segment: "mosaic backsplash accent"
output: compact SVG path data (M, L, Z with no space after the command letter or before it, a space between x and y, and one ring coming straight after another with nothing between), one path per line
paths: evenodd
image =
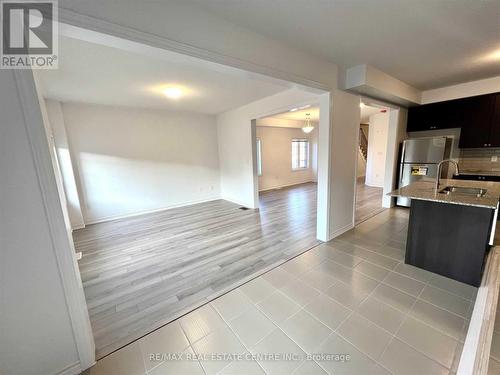
M497 172L500 176L500 148L489 148L487 149L461 149L460 152L459 166L461 171L476 172ZM498 161L492 161L491 158L496 156Z

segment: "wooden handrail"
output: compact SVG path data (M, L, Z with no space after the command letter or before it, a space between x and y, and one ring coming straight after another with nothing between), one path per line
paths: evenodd
M361 127L359 130L360 133L359 138L359 146L365 159L366 159L367 155L368 145L368 141L365 132L364 132Z

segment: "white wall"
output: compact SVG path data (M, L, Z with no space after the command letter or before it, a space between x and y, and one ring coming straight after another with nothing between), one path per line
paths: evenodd
M256 169L254 165L255 144L252 134L252 120L285 111L295 106L312 103L318 100L318 95L299 89L290 89L221 114L217 118L219 154L221 179L221 197L225 199L247 207L258 208L258 195Z
M271 126L275 127L294 128L301 128L303 127L305 122L301 120L286 119L277 117L265 117L267 118L257 119L256 125L259 126ZM314 125L317 126L317 124Z
M386 195L397 187L397 170L399 166L399 162L398 158L399 154L399 147L403 140L407 138L406 128L407 120L407 109L403 108L391 109L389 113L389 126L387 140L386 161L384 179L383 194L382 205L387 208L394 207L395 199Z
M66 201L68 214L72 229L76 229L85 227L81 206L73 165L71 150L67 138L61 104L60 102L53 100L40 101L45 104L50 128L48 130L52 135L57 154L57 161L63 182Z
M329 182L330 189L329 222L330 234L333 238L350 229L354 226L354 210L357 154L360 118L360 100L359 96L336 90L331 98L332 112L333 118L331 132L328 139L334 152L330 155ZM322 127L320 126L319 140L320 144L320 156L321 158ZM326 167L318 166L319 180L322 172Z
M368 148L368 152L366 170L366 178L365 183L370 186L379 187L384 187L384 182L386 163L386 154L388 142L389 118L389 112L385 113L379 113L370 116L369 125Z
M87 223L209 200L216 199L220 196L216 121L214 116L146 109L92 105L79 103L63 103L62 108L68 137L76 163L84 218Z
M464 83L445 87L431 90L423 91L422 94L422 104L424 104L473 96L491 93L500 92L500 76L496 77Z
M262 174L259 178L259 190L266 190L308 182L315 181L316 179L313 173L313 137L316 130L306 135L301 129L292 128L261 126L257 126L256 136L261 140L262 154ZM305 139L309 139L309 169L292 171L291 160L291 141L298 138Z
M37 124L36 139L46 143L40 110L34 106L30 107L29 115L23 111L13 73L6 70L0 70L0 111L3 120L0 129L0 173L2 180L0 189L0 373L25 375L54 374L73 368L73 373L78 373L79 359L66 298L61 280L60 267L55 256L55 234L48 221L47 203L43 198L41 178L47 177L51 182L52 197L57 200L57 191L55 179L50 167L50 158L48 147L34 159L30 146L33 139L28 138L26 121L35 118ZM43 159L48 166L43 177L35 171L35 159L38 164ZM60 204L57 215L62 234L65 230ZM32 85L29 89L32 100L37 96ZM68 257L71 250L66 237ZM32 105L31 101L25 105Z
M346 70L345 88L359 93L383 100L404 105L421 103L421 91L369 65L364 64L352 67Z

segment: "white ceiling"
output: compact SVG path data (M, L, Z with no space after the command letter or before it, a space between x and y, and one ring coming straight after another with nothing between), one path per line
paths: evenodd
M273 118L277 118L293 120L300 120L305 121L306 119L306 114L310 114L310 120L315 122L319 121L319 107L315 106L316 107L311 107L304 109L291 112L290 111L279 114L272 116Z
M383 110L387 110L388 109L364 105L366 106L361 107L360 112L360 123L368 123L369 121L369 117L374 114L379 113Z
M306 113L309 113L312 122L317 125L320 117L319 107L315 106L292 112L289 111L258 120L257 126L285 127L296 128L302 128L305 123ZM384 110L388 111L390 109L386 107L380 106L363 105L360 109L360 123L368 123L371 115L379 113Z
M266 127L298 128L303 128L306 124L306 114L310 114L310 118L312 126L318 126L319 118L319 106L313 106L300 110L300 109L291 112L289 111L281 113L271 116L259 119L257 119L257 126Z
M46 97L63 101L83 102L97 104L165 109L210 114L217 114L279 92L288 89L286 86L251 77L220 68L214 68L214 64L172 53L165 58L160 59L123 50L60 36L59 49L59 70L37 70L36 74L41 84L42 93ZM166 98L161 90L170 85L181 87L186 96L175 100Z
M205 9L234 23L276 39L300 49L325 58L344 67L348 67L360 64L369 64L422 90L500 75L500 1L438 0L350 0L307 1L301 0L259 0L245 1L223 0L184 0L197 4Z

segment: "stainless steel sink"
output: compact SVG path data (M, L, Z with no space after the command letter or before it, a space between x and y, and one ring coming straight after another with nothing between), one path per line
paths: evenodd
M468 195L472 196L481 197L485 195L487 191L487 189L477 188L466 187L452 186L448 186L438 192L441 194L445 194L448 195L453 194L464 195Z

